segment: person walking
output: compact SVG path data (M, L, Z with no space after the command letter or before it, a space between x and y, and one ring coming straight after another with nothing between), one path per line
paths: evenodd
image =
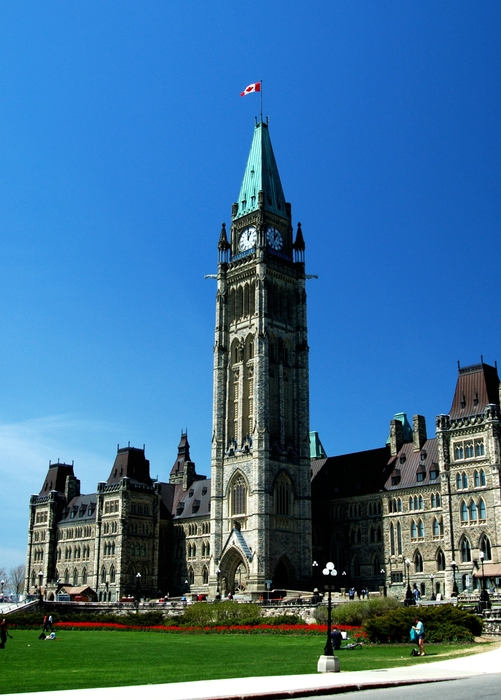
M420 657L425 655L424 642L424 626L417 616L414 620L414 624L412 629L415 631L419 648Z
M8 634L7 627L6 619L4 618L3 618L0 624L0 648L5 648L5 645L8 637L12 638L10 634Z

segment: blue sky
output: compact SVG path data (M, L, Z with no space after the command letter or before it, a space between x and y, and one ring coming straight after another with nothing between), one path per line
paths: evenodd
M249 83L262 79L264 107L285 193L306 240L307 272L320 276L308 284L312 424L330 455L382 446L387 438L390 418L398 411L425 414L431 436L436 415L450 409L458 365L500 359L499 301L501 10L500 2L368 0L299 2L218 0L211 2L25 1L0 3L0 302L0 568L24 562L29 495L40 491L49 460L73 461L85 493L107 478L119 444L145 445L153 476L167 480L182 429L187 429L198 472L209 474L215 283L203 277L216 271L217 243L222 221L230 223L232 202L237 198L259 106L258 95L238 96Z

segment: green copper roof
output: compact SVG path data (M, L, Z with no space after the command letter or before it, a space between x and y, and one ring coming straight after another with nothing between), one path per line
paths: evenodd
M319 459L328 457L326 453L321 442L317 431L310 431L310 459Z
M407 418L406 412L395 413L394 418L395 420L399 420L402 424L403 436L404 443L413 442L413 430ZM391 437L389 434L386 444L389 445Z
M286 212L285 199L272 147L267 124L260 122L256 124L252 143L239 195L237 212L234 218L239 218L259 209L258 193L263 190L264 196L263 201L264 209L284 218L288 218Z

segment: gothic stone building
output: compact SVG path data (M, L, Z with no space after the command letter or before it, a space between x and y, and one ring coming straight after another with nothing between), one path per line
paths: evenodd
M437 438L427 439L424 418L415 415L412 428L403 413L391 421L388 443L374 450L326 458L317 437L310 442L308 352L306 310L305 244L300 223L293 234L291 206L285 199L266 123L257 123L238 199L233 205L229 237L224 224L219 238L216 301L211 479L199 476L190 458L187 434L183 434L168 482L153 481L143 449L121 448L106 482L100 482L95 493L83 496L72 465L51 464L40 493L31 497L25 590L32 593L40 584L48 595L61 585L92 588L100 599L117 600L128 594L151 596L188 592L215 594L243 590L257 597L268 587L312 589L312 561L334 560L338 571L338 587L385 587L391 594L402 596L407 578L427 595L432 589L449 596L453 582L451 562L455 563L459 587L475 586L482 551L486 574L495 579L501 554L500 445L499 379L496 368L483 364L461 368L451 410L437 419Z
M438 416L436 422L436 438L427 438L424 416L415 415L411 427L405 414L398 414L390 423L390 435L386 446L375 450L312 461L313 554L316 559L329 558L336 562L342 584L373 589L385 588L391 596L403 597L408 583L423 595L439 594L449 598L455 583L460 591L478 588L484 560L484 574L489 584L499 586L501 574L501 521L500 442L501 436L500 385L497 368L482 363L460 368L451 408L448 414Z

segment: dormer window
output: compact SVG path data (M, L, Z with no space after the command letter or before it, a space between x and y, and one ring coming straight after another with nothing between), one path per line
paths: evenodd
M429 475L432 480L437 478L439 474L438 465L437 463L433 462L430 469Z
M465 408L466 406L466 399L464 394L462 395L461 404L461 408Z
M401 453L399 460L401 464L405 463L406 459L406 455L403 453L402 455Z
M207 487L204 487L202 490L202 496L205 496L207 493Z
M184 502L180 502L177 507L176 511L176 515L178 515L178 516L182 514L184 510L184 506L185 506Z
M421 455L420 454L421 461L425 461L427 456L427 452L426 450L422 450Z
M192 498L194 494L194 489L190 489L189 493L189 497Z

